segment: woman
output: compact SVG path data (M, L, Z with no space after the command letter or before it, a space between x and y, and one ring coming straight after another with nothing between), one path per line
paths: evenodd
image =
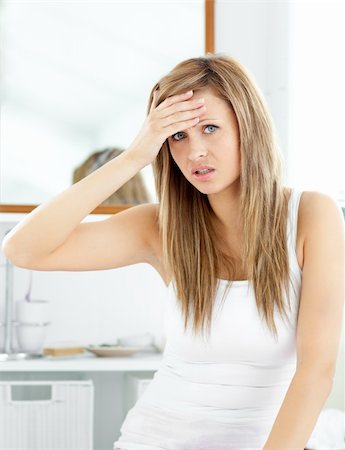
M343 302L343 227L341 210L332 198L319 192L301 192L283 186L281 164L272 122L262 95L244 67L237 61L225 55L210 55L181 62L156 85L150 97L147 117L141 130L129 148L116 158L30 213L6 238L3 251L17 266L40 270L91 270L115 268L142 262L150 263L161 275L169 290L169 301L166 318L167 341L162 364L148 388L127 415L114 446L129 450L206 450L253 449L276 450L304 448L331 389L340 337ZM159 203L135 206L101 222L80 223L94 208L143 168L153 162Z

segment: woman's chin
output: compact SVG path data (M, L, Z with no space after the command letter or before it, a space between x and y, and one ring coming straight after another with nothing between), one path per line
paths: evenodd
M196 185L193 183L192 183L195 188L196 189L201 193L207 195L217 194L217 193L221 191L221 189L217 188L214 186L204 186Z

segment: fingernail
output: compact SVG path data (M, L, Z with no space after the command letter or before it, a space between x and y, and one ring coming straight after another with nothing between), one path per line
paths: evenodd
M186 95L191 95L193 92L193 90L191 90L187 92Z

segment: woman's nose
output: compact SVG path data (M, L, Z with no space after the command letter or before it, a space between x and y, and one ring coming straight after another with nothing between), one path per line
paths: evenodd
M195 137L190 137L189 140L188 158L192 161L207 155L207 150L205 146L205 143L201 141L203 140Z

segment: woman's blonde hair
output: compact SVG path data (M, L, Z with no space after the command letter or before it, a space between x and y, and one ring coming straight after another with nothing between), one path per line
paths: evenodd
M288 318L285 309L283 287L289 300L289 271L286 224L290 190L282 187L282 161L277 143L272 119L263 96L246 69L235 58L222 54L209 54L185 60L177 65L152 88L147 113L149 113L154 91L158 86L157 106L169 96L180 94L192 89L212 88L220 98L226 101L236 115L239 129L241 166L240 173L240 207L243 229L242 268L254 290L258 310L264 315L268 328L277 337L274 315L275 304L281 314ZM206 195L201 193L185 178L170 154L169 143L166 139L153 164L153 169L159 205L158 223L163 249L163 264L168 273L172 275L184 319L185 330L191 317L193 321L193 332L210 332L213 306L218 285L218 277L222 267L227 270L229 281L235 276L235 257L226 253L224 244L212 221L214 214ZM231 286L230 281L222 299Z

